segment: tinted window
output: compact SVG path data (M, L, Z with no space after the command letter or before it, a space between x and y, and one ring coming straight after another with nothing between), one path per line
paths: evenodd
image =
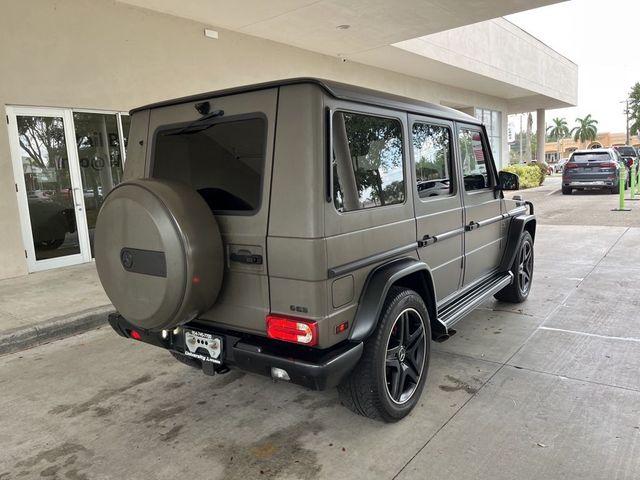
M588 152L590 153L579 153L572 155L571 161L576 163L593 162L605 162L611 160L611 155L607 152L602 152L594 153Z
M333 171L334 205L341 212L402 203L405 198L405 184L403 166L402 125L398 120L368 115L343 112L338 112L333 115L333 142L334 152Z
M489 164L490 158L486 152L488 152L487 146L480 132L480 131L462 128L459 133L459 141L465 190L469 191L488 188L492 188L494 184L491 169Z
M633 147L615 147L616 150L623 156L629 156L636 157L636 153Z
M412 131L416 181L419 198L424 199L437 196L450 195L453 191L453 185L451 177L451 133L447 127L422 123L414 123Z
M240 211L249 212L259 210L264 169L266 126L266 121L260 117L233 121L225 121L190 127L186 125L160 130L157 134L154 148L153 177L180 181L191 186L199 192L213 211Z

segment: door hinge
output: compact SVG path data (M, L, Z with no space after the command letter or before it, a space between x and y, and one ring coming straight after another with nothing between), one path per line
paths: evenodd
M9 124L10 122L9 123L9 118L7 114L6 117L6 123Z
M17 193L18 191L18 187L16 182L15 184L15 189Z
M27 250L24 250L25 256L25 258L28 258Z

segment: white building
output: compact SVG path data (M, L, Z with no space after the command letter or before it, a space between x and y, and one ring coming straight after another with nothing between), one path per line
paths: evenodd
M577 66L501 16L524 9L521 0L476 1L408 0L401 2L380 1L244 0L233 2L218 0L5 0L0 7L0 102L6 107L7 127L0 130L0 228L3 240L0 250L0 279L91 260L91 233L102 197L120 178L128 126L127 111L136 106L168 98L287 77L310 76L333 79L458 108L483 119L490 134L495 158L503 164L508 161L506 114L536 110L544 128L544 109L575 105L577 93ZM556 0L530 0L525 8L541 7Z

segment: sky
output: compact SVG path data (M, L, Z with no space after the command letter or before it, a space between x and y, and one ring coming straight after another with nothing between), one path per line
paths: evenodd
M574 126L576 117L583 117L590 113L597 120L599 132L624 132L626 127L623 101L627 98L632 86L640 80L640 40L638 19L640 15L640 0L572 0L512 15L505 17L578 65L578 107L546 111L547 126L554 117L565 117L570 129ZM512 121L514 131L519 131L519 121ZM522 128L526 128L525 120Z

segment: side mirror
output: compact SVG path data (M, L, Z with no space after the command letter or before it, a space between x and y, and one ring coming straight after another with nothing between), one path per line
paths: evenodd
M519 176L513 173L505 171L499 171L499 184L502 190L519 190L520 187L519 182Z

